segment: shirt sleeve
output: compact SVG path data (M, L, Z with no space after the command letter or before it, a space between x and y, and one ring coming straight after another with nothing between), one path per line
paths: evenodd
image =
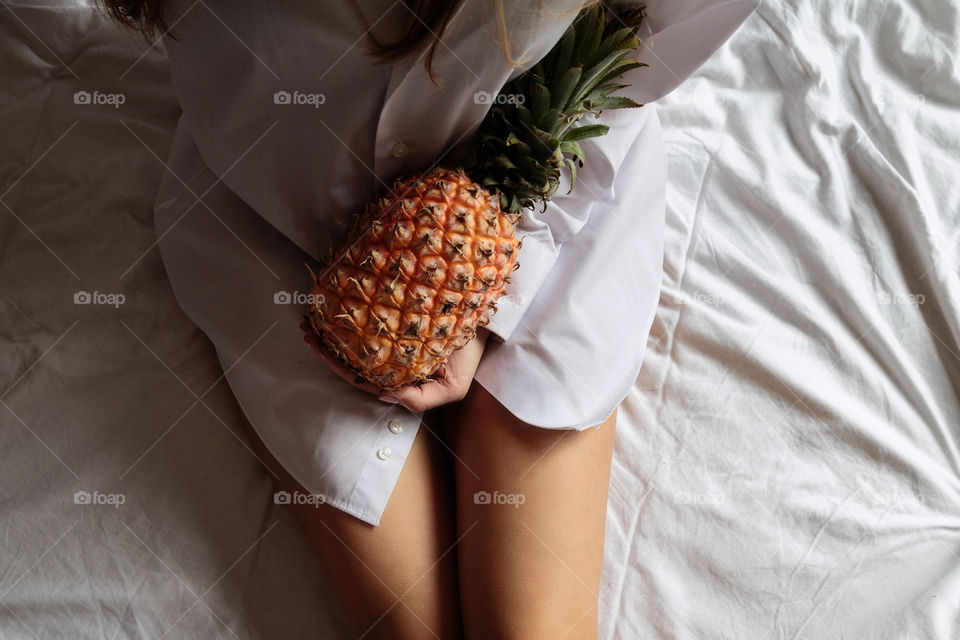
M760 0L646 0L640 4L645 5L645 17L638 35L641 44L637 58L649 66L631 70L619 81L631 85L617 94L628 96L642 103L652 102L668 94L692 74L718 50L760 4Z
M497 302L497 311L486 327L504 342L508 340L550 273L565 243L574 238L584 226L596 202L612 202L615 197L613 185L619 165L638 127L647 119L643 109L604 113L602 121L611 127L609 135L580 142L587 159L578 173L573 190L571 191L568 172L563 172L556 194L543 209L525 210L517 229L521 244L517 262L519 266L511 275L505 294Z
M508 340L557 260L561 243L548 221L554 222L556 227L565 222L568 227L572 221L579 227L587 219L584 211L581 220L562 209L557 198L547 203L545 211L526 212L516 230L521 243L518 259L519 268L511 274L506 294L497 301L497 311L486 328L503 341Z
M486 327L501 340L508 341L556 262L563 243L573 237L585 225L593 203L614 198L612 187L621 160L634 136L645 119L640 110L620 110L603 114L602 121L612 127L606 136L581 142L587 160L576 181L576 194L555 196L547 205L545 210L525 213L518 229L522 244L518 258L519 267L512 275L504 296L497 302L497 311ZM759 4L759 0L646 0L646 17L639 33L641 45L637 58L648 65L629 72L622 81L630 86L618 93L644 103L659 99L677 87L722 46ZM566 194L570 186L565 171L557 194Z
M517 229L517 236L522 240L518 258L519 268L514 271L506 288L506 294L497 301L497 311L486 328L506 343L517 326L549 275L565 243L574 238L583 228L597 203L613 203L616 199L614 186L618 170L629 148L647 119L648 109L626 109L604 112L600 120L611 128L605 136L580 141L586 159L583 167L578 170L574 186L571 191L569 171L562 172L556 195L541 209L525 210Z

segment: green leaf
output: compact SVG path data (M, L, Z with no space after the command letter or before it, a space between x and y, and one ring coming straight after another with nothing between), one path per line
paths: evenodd
M616 81L630 70L643 66L628 53L638 46L637 37L642 11L633 18L606 21L607 12L601 4L594 3L579 14L548 54L530 69L504 86L500 93L522 95L526 98L523 104L493 104L480 126L477 162L470 174L498 194L504 210L518 213L525 208L534 208L539 202L545 209L547 201L558 189L562 175L569 170L571 191L585 158L581 140L607 134L610 128L591 118L588 124L581 124L587 114L597 115L601 110L641 106L637 102L617 93L628 87L625 83Z
M628 65L634 61L621 59L626 55L624 51L618 51L609 55L600 62L592 66L584 72L579 89L573 100L580 101L599 84L602 79L612 72L624 65Z
M549 89L545 86L541 84L537 84L532 94L531 106L530 108L535 121L539 121L543 115L551 107L551 95Z
M563 137L563 142L575 141L605 135L609 130L609 126L601 124L594 124L590 125L586 125L572 129Z
M625 27L607 35L603 39L600 45L594 53L593 58L588 64L601 60L615 51L622 51L627 52L637 47L638 42L634 35L634 29L631 27Z
M565 111L567 107L569 100L577 86L580 79L583 67L581 66L575 66L566 70L560 80L556 83L551 106L560 111Z
M532 145L522 140L518 140L517 142L507 147L506 150L512 157L518 157L531 154L533 150ZM539 141L534 140L531 144L535 145L539 144Z
M599 85L588 95L588 99L593 99L601 97L607 97L612 93L628 87L628 84L620 84L611 82Z
M548 189L542 196L543 202L543 210L547 209L546 208L546 201L550 200L557 190L559 186L559 181L552 181Z
M648 64L638 62L632 59L627 59L617 66L612 68L597 81L597 86L604 86L607 82L619 78L635 68L650 66Z
M590 102L591 107L597 110L615 109L624 108L632 108L641 107L642 105L631 98L619 96L613 96L611 97L605 97L595 101Z
M572 192L574 186L577 173L577 163L572 160L567 159L566 164L570 172L570 187L567 192L568 194Z
M571 154L576 160L581 161L584 159L584 153L578 142L573 140L565 140L560 145L560 151L564 154ZM571 158L565 158L565 162L570 162Z
M577 44L574 54L574 63L584 63L586 57L596 49L601 39L603 31L605 14L601 5L597 5L586 10L582 16L578 18L576 23L577 37Z
M523 125L527 127L531 127L534 121L531 113L526 107L522 105L518 105L516 111L518 121Z
M552 132L557 129L563 115L557 108L551 108L537 121L536 125L538 129L547 132Z
M576 40L576 33L574 28L568 28L561 39L559 44L554 50L556 53L551 65L554 70L563 70L573 66L572 61L572 57Z

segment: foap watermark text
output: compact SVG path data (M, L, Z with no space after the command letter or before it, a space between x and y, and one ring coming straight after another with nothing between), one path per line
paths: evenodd
M525 503L525 494L500 493L499 491L489 492L482 490L474 493L474 503L480 505L512 505L516 508Z
M96 291L92 292L82 291L76 291L73 296L73 303L79 305L104 305L113 306L116 308L125 303L125 295L121 293L108 293Z

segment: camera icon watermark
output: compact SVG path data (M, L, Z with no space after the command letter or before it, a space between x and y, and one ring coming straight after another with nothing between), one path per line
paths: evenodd
M724 495L719 493L699 493L677 492L674 497L674 502L681 505L696 504L710 504L717 505L725 503L726 500Z
M717 308L725 303L725 297L721 294L708 294L701 292L695 292L691 295L686 292L681 291L674 295L674 302L681 305L684 304L697 303L710 306Z
M925 96L922 94L910 94L898 92L885 92L877 94L876 98L877 104L883 107L917 108L925 103Z
M292 92L281 90L273 93L273 103L279 105L307 105L312 106L317 109L326 102L325 94L319 93L304 93L296 90Z
M312 293L305 293L298 291L288 292L290 291L278 291L274 293L274 304L291 304L317 306L324 304L325 298L324 294Z
M124 93L104 93L97 91L90 92L83 90L73 93L73 98L74 104L81 105L104 105L113 106L116 110L127 101Z
M298 491L291 492L283 491L274 492L274 504L283 505L310 505L316 508L326 503L325 497L320 494L303 493Z
M474 493L474 503L480 505L504 505L512 505L519 510L520 505L525 504L525 494L519 494L502 493L496 490L492 493L482 490Z
M78 291L73 294L73 302L77 305L90 305L92 304L113 306L116 308L125 303L125 295L121 293L107 293L96 291L92 292L82 291Z
M474 95L474 103L480 105L489 105L496 104L501 105L505 104L516 105L524 105L526 97L524 94L507 94L501 93L495 94L485 91L477 91Z
M98 491L90 492L81 490L74 493L74 504L81 505L109 505L118 508L126 502L126 498L124 494L120 493L102 493Z
M904 305L917 307L925 303L925 295L921 293L916 294L910 293L893 293L885 291L875 291L878 305Z

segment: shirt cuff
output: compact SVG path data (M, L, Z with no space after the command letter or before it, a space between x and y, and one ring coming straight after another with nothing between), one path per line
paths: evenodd
M506 288L506 293L496 302L497 310L486 327L493 334L503 341L507 341L521 319L555 263L557 259L559 250L542 242L532 235L522 235L522 244L518 256L519 267L510 277L510 282Z

